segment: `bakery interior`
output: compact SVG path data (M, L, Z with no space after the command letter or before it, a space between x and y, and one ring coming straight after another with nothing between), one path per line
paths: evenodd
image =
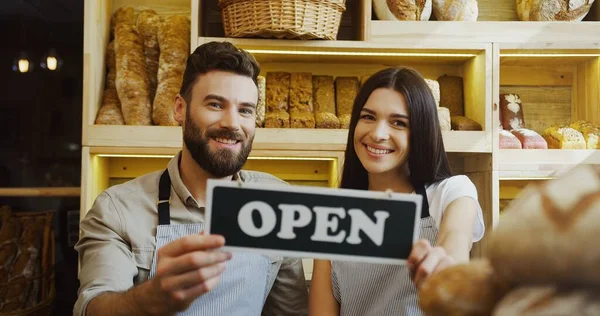
M573 247L599 238L600 203L581 203L600 181L592 176L600 161L600 1L539 0L535 1L505 0L293 0L47 0L0 1L0 18L9 38L2 54L3 89L0 112L0 240L0 315L71 314L77 291L77 255L73 248L79 233L78 223L102 190L164 167L182 146L180 126L155 108L169 109L180 78L172 73L158 71L163 40L156 34L167 31L178 44L167 47L187 53L207 41L229 41L251 53L261 65L260 98L253 149L244 169L266 171L294 185L337 187L343 164L350 110L355 95L365 78L388 65L409 66L423 74L435 97L445 145L455 173L467 175L476 185L487 233L472 249L472 263L443 273L431 281L421 304L430 314L479 315L517 315L530 305L554 298L536 311L575 313L589 307L600 314L600 253L585 247ZM123 55L115 50L114 24L129 22L142 45L148 84L146 99L152 105L141 116L130 114L142 106L138 100L125 98L114 81L124 79L115 66ZM475 311L453 310L457 302L475 297L483 308ZM303 260L308 287L311 279L312 259ZM441 288L451 292L451 300L439 293Z

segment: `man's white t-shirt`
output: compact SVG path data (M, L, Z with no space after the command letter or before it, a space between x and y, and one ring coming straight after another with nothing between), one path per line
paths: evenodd
M483 220L483 216L481 207L478 201L477 189L471 180L466 175L456 175L432 184L426 187L426 191L428 198L430 215L434 218L439 232L443 214L449 204L458 198L463 197L470 197L477 203L477 213L473 228L473 243L481 240L485 232L485 226Z

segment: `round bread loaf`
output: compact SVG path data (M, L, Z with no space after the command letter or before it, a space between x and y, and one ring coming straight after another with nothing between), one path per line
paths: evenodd
M589 12L594 0L517 0L516 2L517 14L520 20L525 21L581 21Z
M437 20L444 21L477 21L478 15L478 5L477 0L433 0L433 14Z
M432 0L373 0L373 6L375 13L379 20L401 20L424 21L429 20L432 10Z

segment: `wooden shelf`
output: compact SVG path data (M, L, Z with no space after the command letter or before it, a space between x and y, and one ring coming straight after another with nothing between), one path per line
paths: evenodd
M542 179L552 178L560 175L574 167L580 164L600 164L600 150L574 150L552 149L543 150L529 149L505 149L497 151L496 158L498 161L499 180Z
M80 197L80 187L16 187L14 188L0 188L0 196L9 197Z
M182 146L182 127L109 125L90 125L88 129L88 136L83 145L92 147L121 148L133 147L140 148L164 148L163 152L171 153ZM300 150L323 151L345 151L348 130L342 129L281 129L257 128L253 145L254 150ZM443 136L447 152L486 153L491 152L491 139L485 131L444 131ZM118 154L118 149L112 151ZM95 150L98 154L102 151Z

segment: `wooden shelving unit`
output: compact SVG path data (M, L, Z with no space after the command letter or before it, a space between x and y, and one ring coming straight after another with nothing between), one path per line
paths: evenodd
M526 122L534 131L561 121L584 119L600 124L600 3L594 3L590 13L583 22L517 22L514 0L479 0L479 18L477 22L419 21L378 21L371 12L371 0L348 1L348 12L344 15L338 41L305 41L270 39L236 39L223 37L215 0L111 0L103 1L85 0L84 89L82 139L83 146L81 217L85 215L98 193L109 186L150 171L163 169L169 159L182 145L181 128L154 126L108 126L94 125L104 86L104 53L108 39L111 12L120 6L149 7L167 12L189 12L191 21L191 50L208 41L229 41L251 52L261 64L263 74L269 71L308 71L315 74L367 76L382 68L393 65L411 66L428 78L436 79L443 74L458 75L464 77L465 114L482 125L483 132L454 131L444 132L444 142L456 172L468 175L476 183L488 232L498 224L501 207L516 196L523 187L532 181L542 181L556 176L580 163L600 164L600 150L500 150L498 143L499 117L499 94L509 92L522 95ZM257 132L248 168L270 172L299 185L337 186L348 130L292 129L261 129ZM487 236L473 250L475 257L485 251Z

